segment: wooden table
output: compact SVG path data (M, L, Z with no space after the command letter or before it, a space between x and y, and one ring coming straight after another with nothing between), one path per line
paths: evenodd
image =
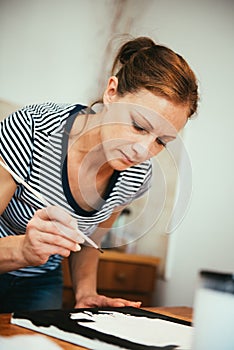
M169 316L178 318L187 321L192 322L192 309L188 307L149 307L144 309L151 311ZM0 314L0 336L8 336L24 334L32 335L33 334L41 334L15 325L10 324L10 320L11 316L10 314ZM85 348L57 339L44 335L44 336L49 338L52 341L59 345L62 349L67 350L80 350Z

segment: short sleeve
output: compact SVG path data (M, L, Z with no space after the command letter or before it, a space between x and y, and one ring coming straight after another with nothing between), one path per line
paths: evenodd
M15 172L26 181L29 173L32 156L33 146L33 120L29 113L27 113L27 108L24 108L13 113L3 120L1 121L0 130L0 156L7 165Z

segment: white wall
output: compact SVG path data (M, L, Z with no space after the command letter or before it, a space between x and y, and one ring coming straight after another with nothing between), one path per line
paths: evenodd
M186 216L176 232L172 233L172 250L170 254L170 271L171 278L167 281L159 281L158 286L158 293L155 299L156 303L170 305L192 305L197 281L197 274L199 269L215 269L223 271L234 271L234 214L233 210L234 190L233 182L234 162L233 154L234 146L234 139L233 135L234 123L233 103L234 55L233 37L234 33L234 2L226 0L177 1L164 0L166 1L155 1L153 7L147 17L149 25L144 22L145 28L150 35L156 35L159 41L171 47L182 54L188 60L198 76L200 82L201 100L198 118L187 125L184 135L184 141L190 156L193 172L193 190L191 202Z
M99 73L105 49L109 39L110 27L109 13L115 14L115 9L112 3L107 1L53 0L0 0L0 47L1 51L0 64L0 74L1 78L0 97L10 99L18 103L26 104L36 102L44 102L49 100L87 103L97 94Z
M233 38L234 30L234 2L230 0L144 0L115 1L75 0L0 0L0 74L1 78L0 91L0 98L23 104L50 100L87 103L96 96L96 92L100 84L99 68L105 70L103 55L107 53L108 40L114 34L130 30L132 35L148 35L182 54L192 66L200 81L201 99L198 117L187 125L184 135L184 142L190 157L193 173L193 189L192 198L186 216L177 230L171 234L167 270L170 277L167 281L158 281L155 303L163 305L192 305L197 273L200 268L207 268L234 271L234 262L233 251L234 241L233 228L234 224L233 205L234 196L233 181L234 120L232 104L234 72L233 68L234 56ZM142 253L156 254L158 248L154 239L154 229L139 242L138 251Z

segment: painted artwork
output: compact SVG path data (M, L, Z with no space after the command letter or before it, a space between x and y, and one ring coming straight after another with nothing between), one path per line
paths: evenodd
M176 319L140 309L128 307L122 308L97 308L83 309L61 310L52 310L16 313L12 314L11 323L40 332L65 341L91 349L98 350L126 349L139 350L156 350L191 349L193 328L189 322Z

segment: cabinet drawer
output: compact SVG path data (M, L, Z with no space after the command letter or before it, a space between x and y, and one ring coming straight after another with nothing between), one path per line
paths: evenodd
M98 289L107 290L117 291L121 291L148 292L153 291L154 286L155 276L156 270L154 266L131 263L128 263L112 261L99 261L98 277Z

